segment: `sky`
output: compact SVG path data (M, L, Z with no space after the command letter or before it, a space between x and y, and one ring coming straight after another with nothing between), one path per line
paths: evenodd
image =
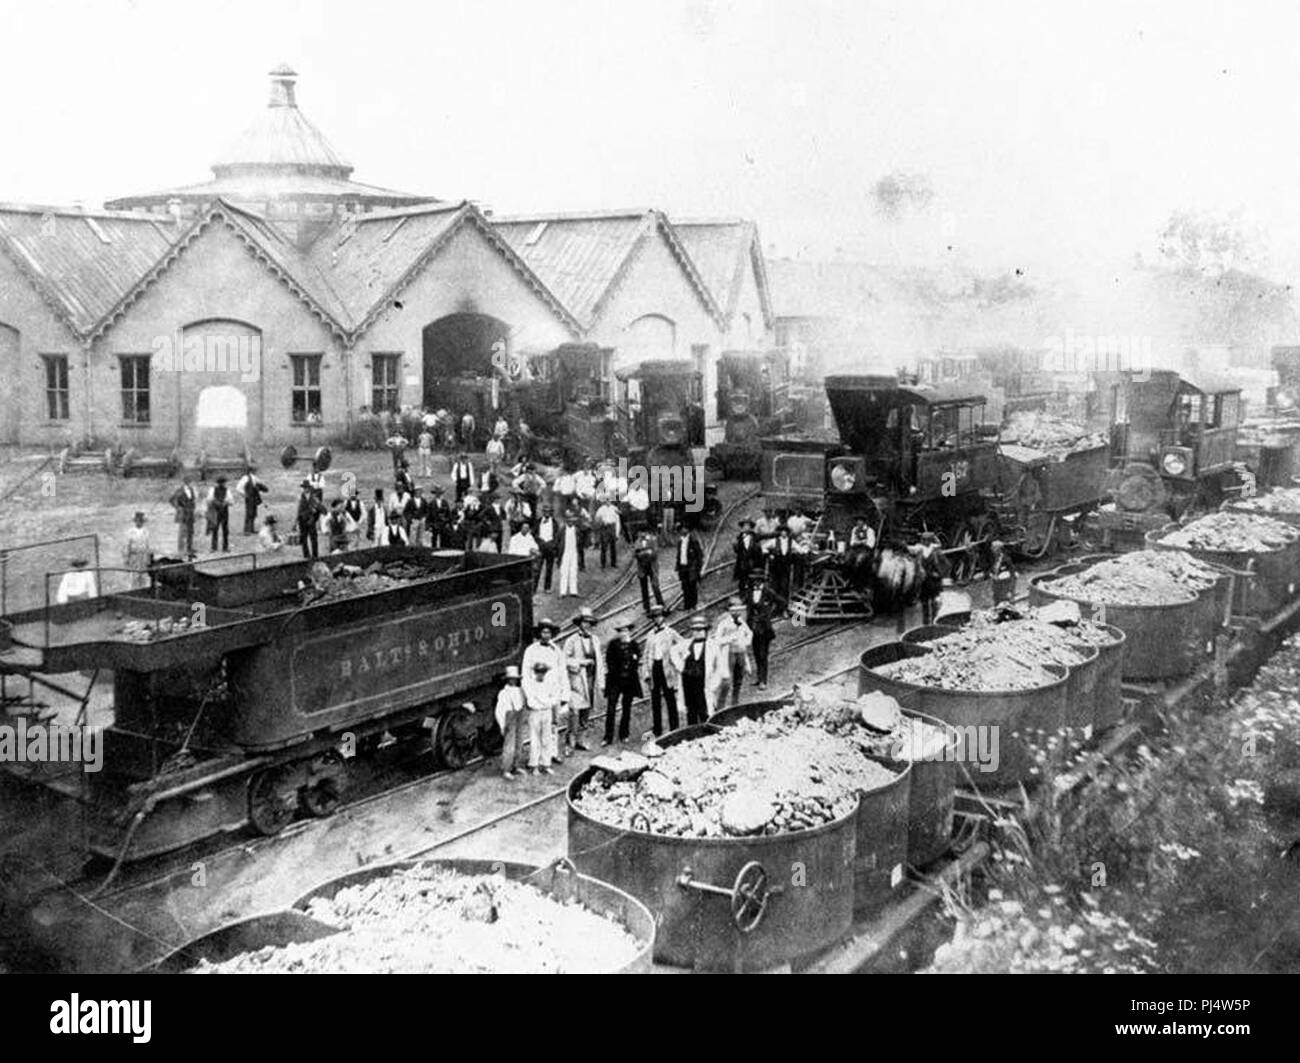
M0 131L0 201L100 205L106 198L207 180L211 161L266 104L269 68L286 61L299 71L298 104L356 169L355 180L452 199L469 198L500 212L654 206L680 217L741 216L758 221L768 254L998 271L1022 267L1030 277L1083 273L1154 252L1155 235L1174 209L1235 212L1268 242L1267 272L1278 280L1300 279L1300 222L1293 137L1300 124L1299 6L1283 3L934 0L614 0L316 3L265 0L211 4L116 0L88 3L0 0ZM891 222L880 213L871 189L882 176L898 171L922 175L934 192L925 210Z

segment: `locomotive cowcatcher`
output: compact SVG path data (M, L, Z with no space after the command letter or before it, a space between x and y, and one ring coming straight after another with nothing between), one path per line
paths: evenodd
M783 510L798 506L822 514L822 527L843 535L860 515L869 519L882 542L911 543L925 530L937 532L946 547L968 551L994 533L988 498L996 494L999 475L997 428L984 421L985 397L961 388L902 383L893 375L832 375L825 379L826 394L842 440L837 444L805 439L771 438L763 440L761 479L765 502Z
M504 668L517 661L532 631L532 577L529 559L391 546L330 555L319 562L242 555L156 568L146 588L32 609L5 616L0 669L11 683L60 684L73 672L98 670L112 674L113 722L103 733L102 770L83 771L81 780L89 848L120 862L172 850L220 832L250 826L258 834L276 834L296 815L323 816L333 813L346 791L354 757L367 757L394 740L426 743L443 767L460 767L478 750L500 743L490 709ZM339 597L323 590L321 566L364 574L354 593Z

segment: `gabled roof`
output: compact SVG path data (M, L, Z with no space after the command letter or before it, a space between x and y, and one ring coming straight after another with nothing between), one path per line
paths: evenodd
M177 236L168 219L145 215L51 207L0 204L0 248L28 278L43 299L74 334L85 339L93 330L96 323L118 303L136 281L166 252Z
M566 213L492 217L492 225L541 278L586 329L591 330L620 281L626 276L638 247L647 239L660 235L665 240L703 306L721 328L724 319L711 292L675 229L660 211L641 209L579 214Z
M774 321L766 267L756 224L742 219L673 220L673 226L712 293L729 327L735 318L747 270L753 271L765 325L770 328Z
M103 333L128 310L130 306L155 284L204 232L214 225L223 225L245 244L248 251L335 334L346 337L349 329L344 305L300 253L262 217L222 200L216 200L206 206L167 249L95 324L88 334L92 339Z
M360 215L331 229L315 241L306 257L312 267L339 296L353 322L353 336L363 333L389 303L393 301L446 246L454 234L467 225L474 227L575 336L583 332L578 320L474 205L467 201L459 204L439 204Z

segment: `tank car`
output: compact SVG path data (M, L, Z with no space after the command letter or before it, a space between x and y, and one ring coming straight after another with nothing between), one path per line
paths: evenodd
M156 568L150 588L30 609L4 617L9 645L0 657L11 695L25 677L33 688L75 686L62 677L102 669L112 675L112 723L103 733L101 770L81 773L89 847L121 861L169 851L218 833L248 826L262 835L276 834L299 812L316 817L332 814L345 793L355 757L368 757L393 740L427 743L441 765L453 768L500 740L490 712L500 676L527 643L532 624L532 571L528 559L393 546L269 564L256 554Z

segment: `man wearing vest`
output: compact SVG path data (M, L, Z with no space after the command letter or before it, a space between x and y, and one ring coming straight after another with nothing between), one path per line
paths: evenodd
M707 620L701 616L693 618L690 625L691 635L690 640L683 640L677 647L677 666L681 679L681 685L686 711L686 725L690 726L706 722L709 716L707 686L713 648L707 636Z
M697 607L699 585L703 562L703 548L698 532L682 527L676 546L676 568L683 594L683 607L691 611Z
M570 725L565 738L566 749L585 750L589 748L583 740L588 727L590 713L597 706L596 698L604 686L604 662L599 642L593 633L595 615L589 607L583 607L574 622L578 629L565 641L563 650L567 666L570 689Z
M196 556L194 549L194 537L197 496L192 483L192 477L187 475L183 477L181 486L171 495L170 502L174 509L177 528L177 552L184 560L193 560Z
M465 453L460 453L456 461L452 466L450 473L454 488L455 501L460 501L472 487L474 483L474 470Z
M640 648L631 636L633 625L632 620L626 620L617 625L618 637L611 641L606 652L606 714L604 746L614 744L615 718L621 701L622 710L618 728L619 742L627 741L630 730L631 705L634 699L644 696L640 681Z
M653 726L656 738L663 733L662 724L661 701L666 702L669 731L677 730L678 725L678 712L676 694L680 679L674 657L680 643L686 640L678 632L664 623L665 609L660 605L653 605L650 610L653 627L647 636L643 665L642 680L650 686Z
M538 572L539 580L544 580L544 592L551 592L554 569L563 547L559 525L552 515L552 506L543 506L541 519L537 523L536 538L539 551L540 565Z

